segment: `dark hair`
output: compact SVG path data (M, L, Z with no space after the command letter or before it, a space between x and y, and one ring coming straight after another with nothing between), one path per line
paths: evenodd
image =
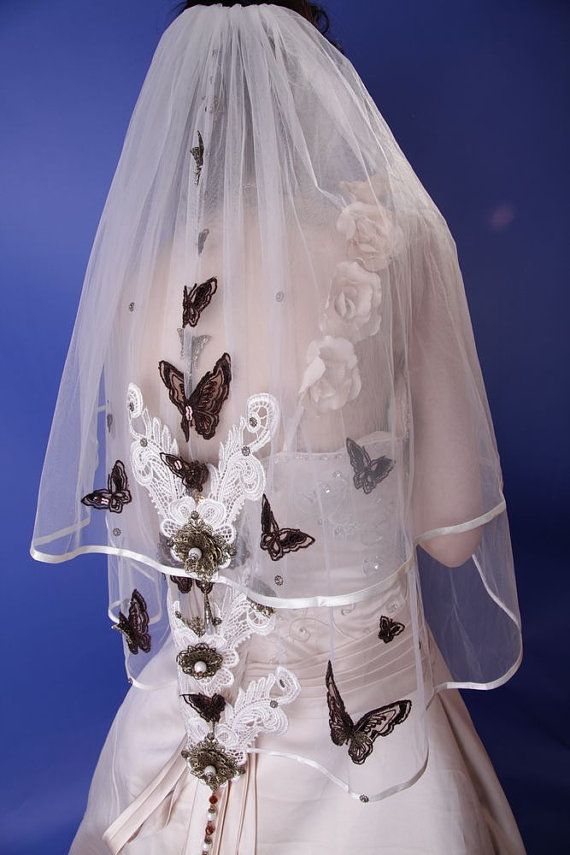
M330 20L328 15L324 8L318 4L307 0L273 0L272 5L280 6L293 10L305 18L317 28L323 35L328 37L330 26ZM200 5L204 6L221 5L227 7L237 5L247 6L254 5L261 5L267 1L265 0L223 0L189 0L178 5L175 14L180 14L187 9Z

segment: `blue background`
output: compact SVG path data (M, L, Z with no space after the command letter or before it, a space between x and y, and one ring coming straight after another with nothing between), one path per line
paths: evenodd
M415 169L447 219L457 241L503 463L525 629L526 656L521 670L507 686L490 693L465 693L467 701L513 807L530 853L567 853L570 839L567 639L569 590L565 543L569 498L567 367L568 363L568 114L563 111L569 83L569 6L554 0L349 0L328 2L336 35L354 62ZM92 240L139 88L173 4L168 0L0 0L0 167L1 177L0 250L2 353L2 545L1 590L2 762L0 852L4 855L64 855L83 811L91 774L111 720L127 688L120 645L106 618L106 569L103 557L87 557L59 566L36 564L27 556L37 485L57 388Z

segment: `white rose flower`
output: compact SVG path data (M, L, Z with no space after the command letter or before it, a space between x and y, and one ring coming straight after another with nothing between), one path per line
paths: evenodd
M337 228L345 237L348 242L348 254L350 258L358 259L368 271L379 271L387 268L391 260L401 249L403 242L402 230L395 223L387 209L377 204L369 204L358 201L347 206L340 214L337 223Z
M351 342L344 338L327 335L321 339L312 341L307 350L307 365L299 392L301 396L306 393L310 401L319 412L327 412L342 408L348 402L355 399L362 389L357 357Z
M382 175L376 174L371 176L367 180L359 181L340 181L340 187L343 192L351 197L352 201L358 201L373 205L377 205L379 201L386 199L390 191L390 183L387 175Z
M345 336L355 343L378 332L381 321L379 309L382 298L382 287L380 277L376 274L365 269L355 261L339 262L332 280L330 293L326 305L323 326L327 333L337 336Z

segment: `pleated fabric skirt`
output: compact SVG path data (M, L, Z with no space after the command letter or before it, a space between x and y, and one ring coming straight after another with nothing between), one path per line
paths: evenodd
M492 855L518 855L525 852L512 812L458 690L447 690L434 698L428 709L429 757L426 771L414 785L381 801L363 804L349 796L316 769L284 757L251 753L245 776L227 786L218 804L211 855L377 855ZM168 642L148 665L154 684L171 683L153 692L131 687L107 736L92 782L86 812L71 848L70 855L102 855L111 851L123 855L201 855L211 790L190 773L180 753L185 741L176 681L174 648ZM295 716L295 704L287 713L291 724Z

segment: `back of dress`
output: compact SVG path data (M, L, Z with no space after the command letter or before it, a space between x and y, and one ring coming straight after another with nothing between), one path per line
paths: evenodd
M163 36L137 104L93 249L48 447L32 550L35 557L55 563L92 550L109 554L111 614L124 638L129 678L141 687L155 688L148 663L167 638L174 640L188 769L214 790L245 772L251 752L275 752L316 767L356 799L377 800L415 782L427 763L426 708L435 690L451 686L492 686L505 682L520 661L520 628L500 466L453 239L350 63L305 20L287 9L262 6L197 7L181 15ZM311 726L288 726L293 704L307 711Z

